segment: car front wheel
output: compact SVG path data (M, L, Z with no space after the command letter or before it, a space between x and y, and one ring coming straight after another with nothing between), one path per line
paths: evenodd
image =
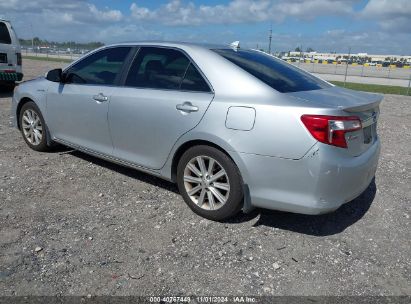
M208 219L219 221L227 219L237 214L242 207L243 199L243 189L241 176L238 169L233 161L223 152L213 147L207 146L196 146L187 150L182 156L179 162L177 170L177 181L180 192L188 206L196 213Z
M50 149L47 144L46 133L46 126L42 115L37 105L33 102L26 102L23 106L20 112L20 128L24 139L28 146L34 150L44 152Z

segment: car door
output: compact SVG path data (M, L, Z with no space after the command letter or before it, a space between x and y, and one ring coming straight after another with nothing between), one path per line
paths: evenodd
M181 51L176 49L159 47L141 47L131 66L123 88L116 88L113 93L109 111L109 122L114 148L114 155L118 158L131 163L152 169L159 169L164 165L171 150L178 138L198 124L214 96L209 85L194 63Z
M131 47L113 47L98 51L86 57L64 71L65 79L64 83L52 83L48 89L47 98L47 123L53 137L60 141L85 148L97 152L109 155L113 152L113 147L109 131L108 122L107 118L110 99L114 86L118 83L124 63L131 50Z

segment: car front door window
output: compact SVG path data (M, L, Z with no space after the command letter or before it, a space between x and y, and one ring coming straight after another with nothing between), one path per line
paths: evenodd
M130 51L131 47L118 47L114 48L110 48L99 51L85 58L74 65L66 72L66 83L84 84L107 85L115 85L118 79L121 69L126 58Z

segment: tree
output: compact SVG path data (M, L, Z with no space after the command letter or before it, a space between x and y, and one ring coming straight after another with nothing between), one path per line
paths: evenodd
M33 40L34 45L40 46L39 45L41 44L41 40L37 37L34 37Z
M315 50L310 47L309 46L306 50L306 52L314 52Z
M66 50L67 48L76 49L83 49L90 50L95 49L104 45L103 43L99 42L93 42L79 43L74 41L58 42L43 40L37 37L36 36L33 40L35 46L52 46L55 48L63 49ZM20 40L20 44L24 47L31 47L32 43L32 39L18 39Z
M303 51L299 48L301 47L296 47L298 48L295 48L295 52L300 52Z

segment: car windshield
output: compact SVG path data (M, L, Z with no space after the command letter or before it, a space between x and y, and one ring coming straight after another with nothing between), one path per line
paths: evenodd
M324 82L308 73L301 70L272 56L257 51L245 50L219 49L214 49L212 50L238 66L281 93L305 91L321 89L331 87L328 83Z
M3 44L11 44L11 38L7 27L5 23L4 22L0 22L0 43Z

